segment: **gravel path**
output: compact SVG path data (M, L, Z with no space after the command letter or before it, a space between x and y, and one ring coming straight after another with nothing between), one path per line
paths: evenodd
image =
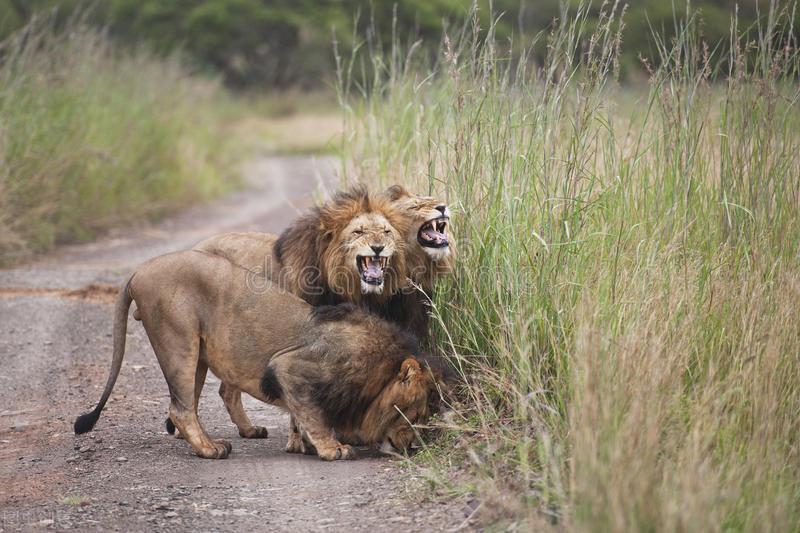
M111 354L112 305L116 289L139 263L155 255L189 247L207 236L230 230L280 231L286 222L311 203L311 193L320 184L332 183L334 160L299 157L272 157L256 160L244 169L247 189L214 203L189 209L156 225L118 232L93 243L62 248L57 253L17 269L0 270L0 488L0 532L24 529L137 530L173 530L362 531L380 529L391 531L437 531L463 528L469 508L459 503L438 503L423 498L416 479L396 461L365 451L358 461L326 463L315 458L284 453L288 417L277 409L248 398L244 403L254 423L268 427L271 436L265 440L240 439L217 394L218 380L210 375L200 405L201 418L210 434L232 440L234 448L230 458L219 462L194 457L186 443L166 434L162 426L169 400L166 385L141 325L130 319L126 357L111 400L93 432L77 437L70 430L74 417L94 406L106 381Z

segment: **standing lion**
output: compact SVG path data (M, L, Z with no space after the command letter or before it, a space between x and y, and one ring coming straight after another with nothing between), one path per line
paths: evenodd
M211 439L198 419L197 404L209 369L226 385L288 411L301 425L315 453L324 460L352 459L355 453L350 444L376 444L385 449L407 449L417 437L410 424L427 420L429 397L436 390L432 371L424 368L426 357L418 352L415 339L396 326L354 305L314 307L272 284L257 292L250 286L246 270L221 257L193 250L162 255L139 266L119 295L115 311L112 365L106 385L96 409L77 418L74 425L76 435L92 430L114 387L124 356L128 309L135 300L140 317L169 387L171 401L169 418L200 457L216 459L227 457L231 450L230 442ZM253 429L240 403L226 402L226 407L241 433Z

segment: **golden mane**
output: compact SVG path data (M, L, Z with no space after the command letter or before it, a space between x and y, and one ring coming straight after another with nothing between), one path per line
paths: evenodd
M407 230L405 217L382 195L372 196L364 185L356 185L337 193L327 203L314 208L284 231L275 243L275 256L281 265L282 281L290 291L300 296L313 305L352 302L382 303L406 285L407 269L405 261L407 248L402 237ZM395 251L386 270L383 294L362 294L357 270L345 261L345 252L341 240L342 232L352 220L361 214L379 214L400 234L395 241Z

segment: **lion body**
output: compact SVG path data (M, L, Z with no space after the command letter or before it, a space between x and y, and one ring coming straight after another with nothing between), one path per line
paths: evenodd
M373 444L387 441L406 446L413 440L407 423L399 424L392 405L397 405L412 420L424 418L431 384L412 353L416 351L415 341L394 326L355 307L325 307L315 310L307 303L272 284L253 289L249 281L250 273L221 257L196 251L185 251L158 257L142 265L132 276L118 303L115 324L115 351L111 376L97 409L76 421L76 433L91 429L112 389L124 352L124 323L131 300L136 302L141 318L171 392L170 419L200 457L223 458L230 452L230 443L211 440L197 419L196 406L208 369L223 381L220 393L241 434L254 428L242 410L240 396L242 391L260 400L281 407L297 419L321 459L351 458L353 449L341 442Z

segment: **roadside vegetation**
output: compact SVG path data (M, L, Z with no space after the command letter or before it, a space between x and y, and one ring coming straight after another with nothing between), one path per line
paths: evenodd
M38 13L55 11L60 20L88 10L88 22L107 30L114 41L127 46L145 44L157 53L168 55L179 48L200 68L220 75L229 86L239 88L317 89L325 85L335 64L330 42L335 37L339 50L347 55L358 46L359 36L371 32L384 45L389 44L394 36L411 33L419 56L435 57L443 29L451 27L466 16L473 4L484 28L492 18L491 9L506 15L497 19L493 27L497 41L502 44L521 30L529 35L550 31L563 3L575 9L584 0L537 0L533 3L514 0L306 0L205 0L201 2L148 0L0 0L0 38L19 28ZM623 39L626 45L619 53L620 74L624 79L639 80L643 70L638 58L640 54L651 55L657 45L649 29L654 27L662 37L671 38L676 32L672 15L674 10L682 11L689 5L703 13L702 33L724 51L728 43L730 15L736 9L742 27L749 26L774 0L638 0L628 3ZM602 1L597 0L586 6L585 25L590 32L601 23ZM542 61L548 53L545 39L525 45L532 59ZM371 76L369 63L364 63L365 70L353 74L364 81ZM795 25L800 24L800 13L795 13Z
M733 17L733 39L722 48L701 38L702 21L692 10L675 14L675 39L655 39L655 57L642 58L649 82L640 90L616 82L623 18L620 5L607 4L595 25L581 6L564 12L545 39L546 57L541 63L505 53L491 26L479 29L477 18L461 32L450 32L433 66L401 45L385 48L368 42L351 57L340 58L340 95L346 115L343 171L349 179L384 185L400 182L450 201L460 256L452 281L441 284L435 298L437 348L450 355L460 375L451 416L437 423L442 436L415 460L429 470L431 482L443 494L475 493L484 501L478 512L488 524L549 525L580 531L791 531L800 523L800 118L795 13L772 4L754 26L739 26ZM367 86L352 83L351 71L369 60L375 74Z
M6 264L59 243L88 239L107 228L155 217L190 203L217 195L235 185L235 167L231 165L234 145L228 121L236 106L214 80L193 74L177 56L158 58L142 50L116 50L104 33L74 20L57 30L51 17L38 18L2 43L0 50L0 264Z

